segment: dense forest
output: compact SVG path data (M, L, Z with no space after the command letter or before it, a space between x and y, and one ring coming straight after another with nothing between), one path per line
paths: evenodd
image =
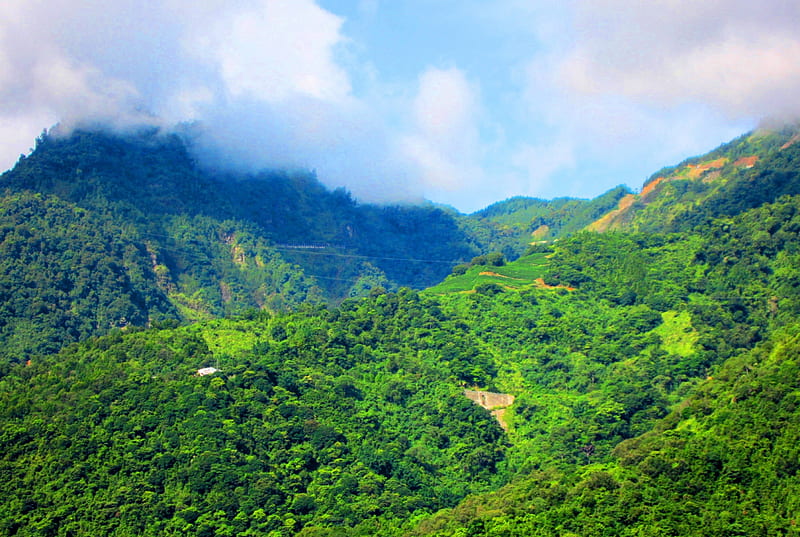
M344 190L329 191L308 172L270 171L259 174L234 176L201 169L193 160L182 137L150 130L128 135L77 131L65 137L56 128L38 138L35 150L0 178L0 219L4 293L11 297L0 316L2 355L21 361L34 354L54 352L60 345L125 326L146 326L163 318L191 321L241 313L254 307L274 312L294 309L303 304L336 303L347 297L367 295L372 288L426 287L446 276L453 264L481 253L481 247L452 213L432 206L376 206L356 203Z
M259 177L219 177L195 167L181 141L148 132L135 141L93 132L40 140L36 150L5 175L0 225L3 360L0 364L0 533L7 535L453 536L796 535L800 502L800 372L796 363L800 345L800 195L795 180L800 164L792 130L743 136L713 153L661 171L635 196L622 187L591 201L512 199L469 217L433 207L362 206L342 191L329 192L309 175L275 172ZM495 407L475 405L464 390L510 401ZM698 184L715 191L704 197L688 195ZM687 169L729 159L698 174ZM549 242L542 225L561 235Z
M302 304L334 304L346 298L367 295L371 289L427 288L445 278L453 266L490 251L501 251L512 260L523 253L540 225L533 225L530 211L519 211L517 199L494 206L490 212L467 216L435 205L382 206L357 203L344 189L327 190L311 172L276 170L237 175L201 168L190 155L190 138L151 129L122 135L100 131L77 131L65 135L56 127L38 137L35 149L1 177L0 224L5 238L0 242L7 294L13 297L0 316L0 342L7 342L0 355L19 360L120 326L144 326L164 318L191 321L241 313L254 307L274 312L291 310ZM547 217L553 226L550 238L577 231L614 205L623 192L618 189L596 200L533 200L538 218ZM528 224L505 225L508 219Z

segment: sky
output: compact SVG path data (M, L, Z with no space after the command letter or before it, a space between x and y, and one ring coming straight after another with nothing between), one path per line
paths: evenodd
M245 171L279 167L313 170L326 186L347 188L360 200L372 202L414 202L428 200L471 212L512 196L592 198L622 183L636 190L657 169L705 152L759 125L764 119L792 121L800 112L800 6L797 0L568 0L553 2L525 0L153 0L145 9L139 0L4 0L0 5L0 169L9 169L43 130L59 123L63 130L103 124L121 130L147 123L165 128L190 121L200 132L193 149L202 164Z

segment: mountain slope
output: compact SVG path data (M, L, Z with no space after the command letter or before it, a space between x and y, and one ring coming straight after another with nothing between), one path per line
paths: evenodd
M795 438L797 321L800 310L800 286L796 285L800 199L795 196L687 234L578 234L554 244L544 281L569 281L575 289L526 287L491 293L418 294L408 289L345 302L333 309L308 307L291 314L252 313L237 319L204 321L180 328L120 331L71 346L52 356L0 367L0 419L3 531L17 535L54 535L68 531L110 535L283 534L296 535L504 534L626 534L657 524L669 534L687 535L702 522L719 529L764 527L766 533L785 530L792 505L773 493L755 505L762 486L793 487L797 469L779 458L791 455ZM505 431L486 410L468 400L463 390L476 388L516 396L504 415ZM741 528L727 515L741 498L768 516L743 515ZM738 483L754 492L728 494ZM768 430L781 431L765 441L755 441ZM438 508L454 508L428 519Z
M620 200L631 192L626 187L619 186L591 200L568 198L558 198L551 200L543 200L534 198L518 197L495 203L482 210L467 216L465 220L489 251L501 251L507 258L514 259L524 253L532 243L559 238L581 230L601 216L615 208Z
M255 226L264 239L276 245L294 246L303 245L329 246L327 253L372 256L379 252L385 257L424 259L435 267L413 262L398 271L397 264L380 259L353 262L348 265L368 262L381 270L394 270L396 277L391 280L398 285L419 285L418 281L431 283L446 273L449 266L435 266L437 262L449 263L467 254L478 253L474 241L459 229L453 215L431 206L381 207L356 204L344 190L329 191L308 172L268 171L253 175L222 174L201 169L192 161L182 140L177 136L151 131L123 137L99 132L75 132L68 137L46 134L38 141L36 151L3 176L3 187L53 194L67 201L96 210L112 210L115 215L144 226L161 216L206 216L218 221L233 220ZM296 260L309 269L328 269L319 258L312 262L298 254ZM348 267L342 256L330 262L340 267ZM427 276L418 278L419 270ZM390 249L394 256L384 255ZM440 240L427 240L436 235Z
M404 287L387 293L397 278L432 278L444 252L478 250L459 215L431 207L403 208L358 205L343 192L328 192L306 173L226 177L195 168L179 141L148 132L129 139L79 132L74 138L40 140L40 148L3 177L5 202L0 217L4 269L1 335L10 354L0 364L0 534L16 535L585 535L718 535L793 535L797 500L797 358L800 310L800 196L787 195L745 211L760 198L731 198L751 172L736 171L695 210L718 198L731 209L720 219L672 220L665 231L575 232L507 265L500 253L473 257L440 285L419 293ZM794 145L767 137L769 148L758 176L783 168L791 192ZM478 391L502 394L502 423L466 397ZM690 198L666 198L661 210L682 215ZM341 290L365 295L333 304L324 301ZM661 181L651 191L663 197L677 180Z
M621 535L796 535L800 493L798 440L800 413L800 372L795 358L800 352L800 326L795 325L773 335L767 343L750 352L735 357L649 433L617 445L610 463L589 465L564 472L551 469L536 472L494 494L469 499L455 510L441 513L407 534L416 536L491 535Z
M518 395L510 417L512 435L540 437L550 431L549 448L560 452L560 462L541 463L543 453L530 451L526 460L532 470L496 493L468 499L455 509L428 519L407 535L616 535L795 534L798 477L796 465L797 415L800 290L796 276L800 199L796 195L699 229L692 234L580 234L558 243L546 280L569 283L579 288L563 297L581 296L584 306L571 315L565 299L558 304L560 337L554 345L548 337L529 347L525 330L514 336L517 355L498 361L498 387ZM492 315L494 327L529 323L524 309L508 316ZM593 330L631 345L609 349L601 338L592 339ZM530 447L518 438L508 456L512 461ZM589 391L586 401L579 404L563 387ZM541 427L554 414L567 425L560 430ZM486 327L488 341L501 341L498 328ZM572 407L572 416L554 413L552 407ZM617 304L598 316L598 303ZM562 386L561 393L541 389ZM528 328L540 330L542 319ZM661 309L660 321L651 314Z
M125 239L125 230L106 216L89 212L51 197L22 193L6 196L0 206L0 258L2 262L2 298L0 305L0 338L3 342L1 354L5 357L26 358L33 349L43 353L57 352L63 343L77 340L94 331L135 324L144 325L153 320L177 316L177 311L164 294L151 292L157 287L156 276L151 268L145 245Z
M263 314L251 320L219 320L177 329L121 332L72 346L48 358L35 359L31 364L0 368L0 435L4 448L0 457L1 499L0 533L39 536L73 533L101 535L201 535L294 533L304 527L364 527L364 534L373 534L371 519L398 522L413 514L453 505L467 494L497 486L506 445L501 428L489 414L462 395L456 379L464 377L462 360L482 354L435 305L422 301L410 290L360 302L348 302L334 312L319 310L272 318ZM446 364L435 357L459 339L459 359ZM436 324L438 335L432 338L422 327ZM212 374L202 376L204 366L216 366Z
M775 200L784 195L796 195L800 192L800 126L796 125L787 125L778 129L761 129L740 137L705 155L688 159L678 165L660 170L648 179L639 194L630 194L619 200L618 206L591 224L588 229L596 231L616 230L663 231L686 230L717 217L732 216Z
M37 139L36 149L0 178L5 197L0 201L0 225L13 230L0 245L7 275L2 292L19 303L8 304L0 321L0 341L15 338L0 354L21 361L36 352L54 352L60 344L103 333L114 327L143 326L163 318L194 320L244 312L251 307L276 311L310 303L334 302L369 292L372 288L425 287L441 280L453 265L480 252L479 243L463 231L455 215L432 206L385 207L357 204L344 190L328 191L311 173L274 171L253 175L220 174L197 167L180 137L150 130L121 136L98 131L61 134L56 130ZM81 270L96 271L93 278L79 276ZM90 260L85 252L90 247L97 260ZM50 252L42 260L41 244Z

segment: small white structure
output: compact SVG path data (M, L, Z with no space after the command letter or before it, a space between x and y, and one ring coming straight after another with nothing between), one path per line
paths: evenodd
M219 371L217 368L211 367L206 367L204 368L198 369L196 373L197 376L204 376L213 374Z

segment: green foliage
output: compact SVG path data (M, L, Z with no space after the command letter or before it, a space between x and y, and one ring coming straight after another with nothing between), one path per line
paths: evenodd
M3 450L0 471L7 478L2 485L2 528L17 535L46 535L73 532L98 534L179 535L280 531L291 517L290 534L305 528L351 528L375 517L398 523L416 511L430 512L453 504L466 495L498 486L506 444L502 430L488 413L461 395L460 382L480 383L494 375L490 359L468 339L458 336L454 323L412 292L384 294L367 301L348 302L334 312L319 310L261 320L223 320L176 329L111 335L66 348L61 354L7 370L0 381ZM195 371L212 364L219 372L199 377Z
M654 189L645 196L640 196L630 209L617 216L613 228L651 232L676 231L687 231L698 225L705 225L714 218L734 216L777 200L784 195L800 195L800 145L796 144L799 127L795 124L776 129L763 129L738 138L706 155L689 159L676 166L662 169L645 182L645 189ZM702 168L710 164L711 168Z
M493 296L499 293L503 293L503 288L495 283L491 283L490 282L478 284L475 288L475 292L484 295Z
M800 507L798 477L798 400L800 372L796 360L800 347L797 324L786 330L777 332L769 342L732 360L648 434L618 444L611 463L576 468L566 472L550 470L537 471L493 494L468 501L423 523L408 535L454 536L468 534L491 535L709 535L796 535L796 514Z
M800 301L800 197L729 199L689 226L670 209L672 233L656 233L634 217L640 232L574 233L506 264L507 247L483 248L492 226L430 206L411 208L359 206L343 191L328 192L310 174L278 173L256 177L219 177L193 167L180 140L146 133L132 140L81 132L68 139L41 138L36 152L2 178L7 189L0 214L3 269L0 335L8 360L0 362L0 533L11 535L632 535L794 535L798 500ZM691 178L686 165L673 169L676 179L657 186L699 206L726 191L728 197L783 158L785 174L768 184L793 188L794 158L788 132L746 137L690 164L761 151L761 169L719 168L728 190ZM498 392L516 397L497 419L465 397L464 389ZM519 200L488 212L485 217L513 220L529 210L555 211ZM444 282L420 294L398 284L423 285L462 260ZM584 203L560 204L572 216ZM331 307L330 297L351 297Z
M4 360L23 361L38 353L54 353L63 345L95 333L104 333L112 329L145 324L149 321L176 315L176 311L157 284L157 277L151 267L146 245L127 236L129 231L104 215L94 214L52 197L22 193L6 196L0 204L0 258L2 278L0 284L0 355Z
M39 137L35 151L2 176L4 198L0 199L4 272L0 293L7 298L0 313L0 344L2 356L21 361L34 354L55 352L64 344L124 326L144 326L168 317L193 322L241 313L253 308L274 312L297 309L301 304L335 303L347 297L365 296L375 288L426 287L444 278L452 262L473 257L481 248L462 230L455 214L432 206L384 207L357 204L345 190L328 191L311 173L273 171L250 175L228 176L200 168L192 161L182 137L150 130L119 136L98 131L63 134L56 129Z
M619 186L592 200L561 198L550 200L520 197L515 197L492 205L465 218L463 223L471 232L488 250L502 252L508 259L515 259L525 252L532 242L557 239L579 231L617 206L619 199L631 192L625 187Z
M536 286L536 280L542 277L545 273L548 261L545 253L527 255L507 264L500 253L474 257L469 264L461 264L453 268L452 274L439 284L429 288L424 292L438 294L461 292L470 292L485 284L495 285L501 288L519 289Z
M342 299L365 287L362 277L374 278L375 271L393 287L406 286L425 287L443 278L454 260L474 257L480 247L461 228L455 214L433 206L384 207L357 204L344 189L329 191L311 173L272 171L251 175L227 176L200 168L191 160L182 137L149 130L121 137L101 132L77 131L69 135L46 133L38 140L36 150L1 178L4 188L50 194L92 212L101 212L164 249L174 251L175 264L182 268L198 262L219 265L218 255L237 257L236 253L218 251L220 239L228 244L246 232L261 251L270 246L278 247L268 257L281 256L315 278L329 299ZM185 304L196 298L206 302L209 298L188 293ZM215 296L212 306L219 309L226 306ZM197 221L205 230L191 232ZM208 232L214 224L224 229ZM245 252L253 257L260 253ZM207 293L210 286L201 285Z

